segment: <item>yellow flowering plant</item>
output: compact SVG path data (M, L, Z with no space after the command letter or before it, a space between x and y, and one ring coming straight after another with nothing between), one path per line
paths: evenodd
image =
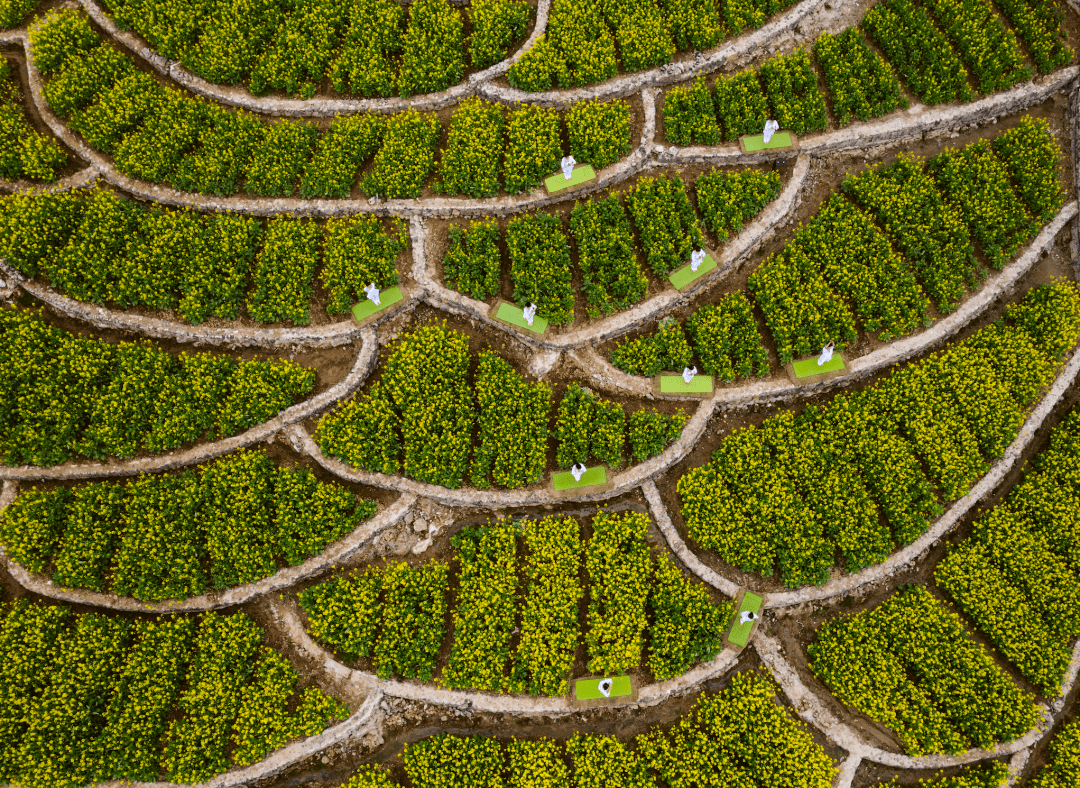
M989 748L1022 735L1036 724L1039 715L1031 694L1017 687L984 647L971 638L957 614L931 594L925 586L906 586L880 605L851 616L834 619L819 627L816 640L807 647L811 668L839 699L892 729L911 754L959 752L972 747Z
M756 71L751 69L729 77L723 76L717 78L713 86L713 92L717 115L723 122L724 139L730 141L737 139L740 135L760 133L769 115L769 106Z
M306 162L310 157L319 135L317 126L309 123L296 123L283 120L267 127L262 142L255 150L246 168L246 190L254 194L268 196L292 196L296 182Z
M640 664L644 645L644 634L648 624L646 609L653 582L653 565L648 543L649 517L633 510L614 514L602 509L592 518L593 533L586 546L586 564L590 586L589 602L585 640L588 653L587 669L593 673L612 675L633 669Z
M903 79L910 90L929 106L954 101L972 101L975 95L968 84L968 72L947 38L930 19L925 9L910 0L882 0L867 11L861 23Z
M865 121L894 111L898 108L907 109L908 103L901 90L896 74L880 55L869 48L857 28L848 27L838 35L822 33L815 42L813 48L833 99L833 109L841 125L847 125L853 117Z
M459 566L456 604L453 611L454 633L450 656L439 682L451 688L501 692L508 687L507 665L510 654L510 645L517 614L517 596L516 525L506 517L484 526L466 526L451 539Z
M1074 56L1074 50L1066 43L1067 37L1061 26L1065 17L1063 12L1056 4L1042 0L1002 0L998 6L1020 38L1027 44L1038 71L1042 73L1048 73L1059 67L1069 64Z
M717 120L712 93L704 77L698 76L692 83L670 89L664 94L663 111L663 129L665 141L678 146L703 145L717 145L720 140L720 129Z
M563 228L562 219L556 214L533 214L514 217L506 227L506 240L510 263L510 273L514 288L513 299L519 306L534 302L538 308L537 313L555 325L572 323L574 316L574 300L569 243Z
M718 775L737 776L742 785L775 788L829 788L837 772L836 767L812 734L780 700L775 684L764 671L746 670L734 674L726 687L716 694L699 696L691 707L667 731L657 729L636 738L638 759L658 773L665 784L672 786L707 784Z
M1033 70L1025 63L1013 30L1005 26L989 0L928 0L927 4L965 61L981 92L988 93L1006 89L1017 83L1031 79Z
M629 220L617 197L610 196L601 200L585 200L577 203L571 213L570 228L578 249L578 263L582 273L582 288L585 294L589 316L596 318L627 308L643 299L648 289L648 281L639 263Z
M485 301L499 292L502 266L502 253L500 247L500 233L497 223L492 219L473 219L466 229L459 225L452 225L448 234L448 248L442 262L444 280L448 287L478 300Z
M529 383L504 360L488 348L480 352L474 386L478 409L478 445L474 448L470 476L473 486L483 488L489 486L489 474L494 483L502 487L515 488L538 482L546 469L549 413L551 408L551 388L544 382Z
M680 371L691 364L693 354L682 325L678 320L669 317L661 320L658 324L656 332L621 342L612 350L611 359L613 365L627 374L653 377L663 370Z
M509 685L512 691L555 696L564 694L569 686L568 680L581 637L578 621L579 604L585 593L580 578L583 548L580 523L573 517L548 516L542 519L524 521L521 525L526 550L523 568L525 589L520 618L521 635L514 651Z

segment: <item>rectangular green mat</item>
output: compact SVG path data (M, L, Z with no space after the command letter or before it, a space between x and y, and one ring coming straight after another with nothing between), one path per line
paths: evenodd
M580 700L607 699L599 690L600 679L583 679L575 682L575 699ZM610 677L613 681L609 697L612 698L628 696L632 694L632 688L631 681L629 676Z
M768 144L764 144L764 135L762 134L751 136L750 135L742 137L743 144L747 152L751 152L769 149L774 149L787 148L792 146L792 140L790 134L786 132L778 132L773 135Z
M744 595L742 602L733 617L731 631L728 636L729 640L740 647L745 647L755 622L748 622L744 624L738 624L739 617L742 612L747 611L760 614L763 601L762 597L752 592L746 591Z
M793 362L793 367L797 378L803 378L834 371L844 369L845 365L842 356L837 352L829 361L818 367L816 357Z
M575 167L572 174L571 180L567 181L561 171L545 178L545 185L549 194L552 194L594 179L597 175L591 164L584 164Z
M689 384L686 384L680 375L666 375L660 377L660 393L667 394L691 393L696 394L711 393L713 389L713 376L699 374L694 377Z
M381 304L377 305L369 299L355 305L352 309L353 316L358 322L377 313L402 300L404 296L399 288L395 286L382 291L381 290L380 297Z
M529 326L523 315L523 309L507 302L503 302L499 307L496 313L497 318L513 325L542 335L545 331L548 324L547 320L539 316L534 316L533 325Z
M579 481L575 481L572 474L568 471L553 474L553 483L554 489L558 491L578 488L601 484L605 484L607 481L606 470L605 466L601 465L589 469L584 473Z
M717 264L710 254L706 256L696 272L692 271L689 264L684 265L670 274L668 278L672 285L679 290L711 271L717 268Z

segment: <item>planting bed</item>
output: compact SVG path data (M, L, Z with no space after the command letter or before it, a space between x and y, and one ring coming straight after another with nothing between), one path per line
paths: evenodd
M359 0L346 4L265 0L0 1L0 774L0 782L23 788L82 788L106 783L337 788L573 787L922 788L1064 788L1078 783L1080 636L1080 213L1077 190L1080 13L1062 0L643 0ZM796 144L749 151L738 140L760 134L769 118ZM792 361L813 371L825 345L835 353L822 375L787 376Z

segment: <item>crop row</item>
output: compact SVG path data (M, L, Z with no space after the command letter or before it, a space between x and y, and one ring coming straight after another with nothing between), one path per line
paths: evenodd
M1034 726L1040 717L1031 694L1017 687L988 651L967 633L959 616L923 586L907 586L878 606L854 615L830 620L818 630L816 640L807 647L811 668L842 701L894 730L910 754L958 752L974 747L988 749L1000 742L1017 738Z
M1070 642L1080 634L1080 514L1080 409L1074 409L1051 434L1049 447L1034 459L1030 469L1006 500L976 522L972 534L952 550L935 570L935 580L1011 663L1046 696L1058 695L1071 658Z
M176 311L194 325L212 317L236 319L244 306L247 315L258 322L308 324L316 268L321 268L319 280L328 292L327 311L331 314L346 313L355 302L365 300L364 287L372 281L382 289L399 282L395 261L407 245L407 229L401 219L381 220L367 213L329 221L322 227L312 222L281 216L265 221L230 213L205 215L186 210L149 209L101 188L61 193L14 195L0 202L0 257L28 277L40 276L69 297L88 302Z
M57 465L77 456L100 460L109 457L131 458L142 448L157 454L207 436L226 437L260 424L311 392L316 373L289 360L240 360L208 353L168 353L147 342L109 342L52 328L40 314L14 307L0 308L0 456L7 465Z
M56 180L58 172L66 166L68 157L56 140L35 130L26 115L17 81L14 77L12 63L6 60L0 60L0 177L9 180L27 179L35 181L52 182ZM3 26L4 9L0 7L0 26Z
M681 674L697 662L711 660L722 649L722 635L732 611L731 602L713 603L704 584L687 579L665 553L654 560L648 539L649 517L632 511L615 514L601 511L592 519L590 539L583 541L579 522L570 517L518 522L506 518L487 525L466 527L452 538L458 588L452 608L453 629L450 656L436 681L451 688L557 695L566 692L577 646L585 642L589 671L612 675L642 666L646 631L649 635L647 665L657 681ZM300 603L307 612L309 631L349 661L371 656L378 675L432 680L446 633L444 620L451 577L447 563L431 562L420 567L398 564L331 579L300 593ZM579 604L588 589L589 602L584 633L579 626ZM518 569L518 535L523 541L524 561L520 579ZM582 561L587 571L588 587L581 586Z
M298 183L302 197L349 197L361 166L373 158L373 165L358 185L365 195L389 198L419 197L430 174L436 174L432 186L438 192L482 197L497 194L501 174L506 191L514 193L540 185L542 178L556 170L563 154L561 128L565 124L570 152L577 161L603 168L630 152L629 105L624 101L578 103L564 113L522 105L506 114L500 106L474 98L464 100L449 121L447 145L437 157L441 126L435 114L409 110L392 115L360 114L335 118L325 133L312 123L285 121L266 123L249 113L227 109L166 87L135 67L133 62L108 43L103 43L77 11L51 12L30 34L36 66L48 78L43 91L50 106L95 149L112 156L117 169L131 177L205 194L231 194L241 190L264 196L292 196Z
M641 265L643 261L658 278L689 262L691 252L705 241L683 180L677 177L640 178L626 193L578 201L570 215L570 234L577 249L587 314L595 319L630 307L645 297L650 283ZM537 314L556 324L572 322L574 307L570 243L558 214L536 214L513 218L507 225L506 236L515 301L522 305L533 301L538 307ZM693 189L705 224L722 241L738 230L779 194L781 183L778 172L752 170L729 172L717 170L697 177ZM503 263L498 225L491 219L474 220L467 229L457 225L450 227L448 248L443 260L444 279L449 286L476 299L486 300L499 293Z
M372 517L377 506L371 501L359 501L340 484L319 482L308 470L275 466L265 453L243 451L179 476L145 476L127 484L104 482L48 490L26 489L0 515L0 539L7 554L32 573L48 572L57 585L117 593L147 600L181 598L260 579L276 572L281 561L295 566L354 529L358 521Z
M259 760L294 738L319 734L334 720L346 719L349 709L314 686L296 693L297 672L284 657L262 643L263 631L244 614L128 620L94 613L77 615L69 608L19 600L0 609L0 638L6 658L0 669L0 780L31 788L68 788L112 780L155 781L162 775L172 782L202 782L234 765L245 765Z
M745 27L760 28L768 16L789 7L794 0L615 0L588 3L580 0L553 0L545 34L509 69L508 78L512 86L530 92L580 86L609 79L622 70L630 73L667 64L678 50L706 50L715 47L730 29L737 36Z
M255 3L134 0L105 0L119 26L136 31L163 57L177 60L198 75L214 83L245 84L255 96L277 91L310 99L327 79L337 93L367 96L409 95L441 91L463 80L467 65L479 70L506 58L509 49L525 37L533 11L523 0L480 0L470 6L467 13L472 35L464 36L466 13L445 0L423 0L406 6L387 0L368 0L347 4L316 0L295 6L264 0Z
M1073 286L1058 281L1031 289L1020 303L1007 308L1003 323L989 326L944 351L896 370L883 380L857 393L836 396L828 406L811 408L796 417L789 411L725 437L708 464L690 471L677 482L689 535L699 544L745 570L770 575L778 568L783 582L791 586L825 582L835 561L852 571L884 560L897 544L908 544L924 532L943 504L963 496L1017 435L1025 408L1052 379L1055 366L1080 335L1080 296Z
M748 671L735 674L725 688L714 695L700 695L691 707L666 730L659 727L626 743L613 736L577 733L564 743L545 738L525 740L515 738L505 743L482 735L460 736L441 734L405 745L404 766L407 782L396 783L384 766L364 765L342 788L476 788L554 786L647 788L731 784L754 788L827 788L837 771L823 749L783 705L778 704L775 687L762 672Z
M545 382L530 383L507 362L489 349L480 353L471 387L469 383L471 360L468 336L434 323L406 334L387 359L381 381L320 420L315 437L324 452L372 472L397 473L425 482L457 489L463 482L468 469L473 487L484 488L492 484L512 488L538 482L546 469L552 391ZM559 421L573 411L584 433L560 441L559 464L563 467L587 460L590 449L597 458L615 467L621 464L626 438L626 418L621 404L601 402L573 386L560 404ZM643 410L630 415L631 451L639 461L655 455L681 432L686 416L671 416ZM472 448L473 423L478 423L477 446ZM584 453L580 452L573 441L584 441ZM560 425L557 437L565 433Z

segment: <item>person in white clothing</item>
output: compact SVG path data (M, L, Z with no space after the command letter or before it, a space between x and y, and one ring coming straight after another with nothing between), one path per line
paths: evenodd
M690 265L692 272L696 272L706 256L704 250L699 248L692 251Z
M682 377L685 383L689 384L692 380L698 373L695 365L693 368L685 367L682 373Z
M533 326L534 319L538 308L536 304L531 302L523 309L523 316L529 326Z
M573 168L577 163L575 158L571 155L561 158L561 167L565 180L569 181L572 177Z
M380 296L380 290L373 281L363 288L368 299L372 301L377 305L381 305Z
M575 481L579 481L586 472L588 468L582 463L577 463L572 466L570 471Z
M823 347L820 355L817 360L817 365L822 366L832 359L835 343L831 341Z
M742 611L740 615L740 625L741 625L755 621L757 618L756 614L750 611Z
M772 119L768 119L765 124L763 134L763 142L767 145L775 132L779 130L779 125L777 121Z

